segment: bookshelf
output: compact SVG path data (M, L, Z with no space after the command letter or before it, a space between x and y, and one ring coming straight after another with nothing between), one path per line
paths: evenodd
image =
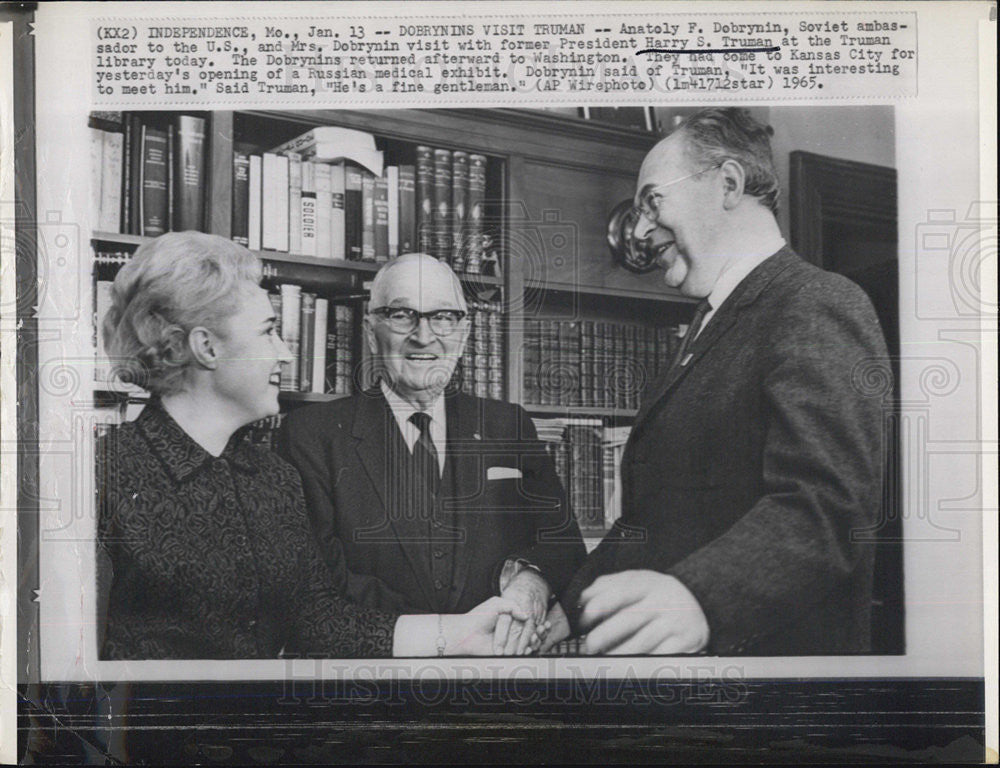
M603 510L611 482L610 459L620 460L620 447L638 408L638 386L663 365L668 351L664 341L684 325L694 303L663 284L659 273L634 275L613 264L604 239L607 215L621 199L631 198L640 161L658 138L653 134L548 114L513 110L411 110L219 111L197 114L204 122L204 230L231 239L234 232L234 157L239 153L262 153L322 126L370 133L387 166L417 165L419 146L483 158L485 185L481 225L497 258L498 269L459 274L472 308L500 314L477 326L470 344L500 363L487 391L470 356L461 367L471 393L522 403L539 425L556 430L552 449L568 454L561 467L568 494L577 506L588 506L592 518L584 533L590 547L595 545L612 519ZM264 285L272 292L287 284L328 301L331 323L334 305L347 305L360 319L368 284L381 263L307 254L288 249L253 248L265 267ZM539 398L536 343L539 327L566 329L572 334L608 331L607 345L598 338L594 348L611 350L613 338L617 355L605 370L575 338L568 343L560 329L548 343L575 394L558 391ZM150 238L100 228L90 234L93 252L129 253ZM346 396L346 391L283 391L280 396L283 410ZM94 382L94 407L113 407L136 397ZM351 332L349 359L353 367L364 362L359 321ZM560 429L586 437L589 447L557 446ZM601 446L610 434L619 443L616 456ZM155 125L169 125L178 118L157 112ZM602 400L597 394L617 388L628 393ZM574 378L582 363L588 395ZM605 489L592 483L596 473L605 478ZM105 263L100 274L105 281L111 272Z

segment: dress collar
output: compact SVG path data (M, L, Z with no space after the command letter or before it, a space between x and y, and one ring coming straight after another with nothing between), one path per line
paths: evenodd
M246 474L253 474L257 472L248 438L248 428L244 427L233 434L220 457L213 456L188 435L167 412L158 399L153 399L143 410L135 423L158 458L172 476L179 482L185 481L206 466L217 460L225 460L234 468Z

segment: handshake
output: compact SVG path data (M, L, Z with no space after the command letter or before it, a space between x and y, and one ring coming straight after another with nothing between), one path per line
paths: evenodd
M397 657L438 655L445 656L509 656L543 652L569 635L570 627L558 603L551 611L547 609L550 591L544 579L533 570L523 570L505 584L500 596L490 598L464 614L406 615L399 617L395 628L393 654Z
M520 571L503 586L500 596L488 599L465 614L442 617L442 621L451 625L456 632L455 648L446 650L447 655L481 655L504 656L525 655L545 651L569 635L570 627L559 604L548 610L550 590L546 581L536 572L530 569Z
M583 653L626 655L699 653L707 647L709 636L708 622L697 600L682 583L672 576L651 571L626 571L597 578L580 596L580 626L588 633L581 648ZM436 648L442 656L505 656L544 653L572 632L562 605L556 603L548 609L550 590L544 579L533 570L523 570L505 585L499 597L492 597L464 614L446 614L438 617ZM427 640L419 641L415 625L403 632L397 624L397 643L395 655L429 655ZM399 653L408 646L410 653Z

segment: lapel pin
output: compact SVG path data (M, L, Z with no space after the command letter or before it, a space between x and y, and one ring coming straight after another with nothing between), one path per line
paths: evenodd
M482 439L480 433L476 432L473 436L475 440L480 440Z
M693 357L693 353L687 353L681 362L681 366L683 367L687 365Z

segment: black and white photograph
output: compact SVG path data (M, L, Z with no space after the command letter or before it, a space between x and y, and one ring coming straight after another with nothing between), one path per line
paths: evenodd
M241 9L149 3L147 16L115 3L97 12L40 5L30 46L20 10L1 18L14 37L14 125L32 125L6 157L16 170L17 364L17 762L983 761L992 562L988 494L995 493L996 427L987 427L990 358L980 324L996 323L985 277L996 261L995 202L976 183L983 135L974 82L952 91L958 109L947 109L945 85L917 69L905 47L918 10L911 3L783 19L760 3L757 14L731 15L707 2L703 18L671 3L661 13L623 2L621 19L594 3L577 19L543 8L428 4L420 13L374 3L371 16L341 4L294 4L299 12L261 34ZM87 30L62 58L49 56L74 22ZM606 63L585 90L587 55ZM849 74L870 91L842 96ZM911 31L940 62L938 44Z
M891 107L708 109L664 118L673 129L651 137L589 129L576 119L507 110L280 113L111 113L89 119L94 143L100 142L101 231L94 235L95 398L124 423L102 429L96 447L98 656L103 659L272 658L290 652L359 657L549 653L798 655L903 653L901 561L892 477L894 384L887 337L898 354L894 125ZM811 152L840 143L839 157ZM822 189L823 206L806 204Z

